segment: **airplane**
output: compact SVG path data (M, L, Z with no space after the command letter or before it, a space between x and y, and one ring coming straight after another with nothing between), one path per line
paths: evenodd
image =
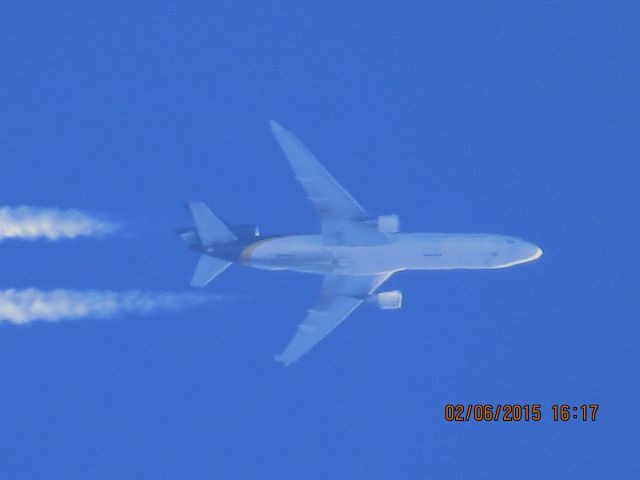
M543 250L538 246L515 237L491 234L445 233L403 233L399 231L399 219L397 215L370 216L356 200L342 187L295 135L272 120L271 129L309 200L314 204L320 219L320 233L305 235L261 236L257 226L225 223L202 202L194 201L187 204L196 228L184 228L177 231L200 256L190 284L195 287L204 287L233 263L268 270L285 270L323 275L320 297L310 309L291 340L282 353L273 358L287 366L293 364L329 334L365 301L384 309L397 309L402 307L403 294L396 290L375 293L394 273L407 270L500 269L534 261L542 256Z

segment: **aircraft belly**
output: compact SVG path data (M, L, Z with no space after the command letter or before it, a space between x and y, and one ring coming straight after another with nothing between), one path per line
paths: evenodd
M295 236L271 238L259 241L245 248L241 255L241 262L251 267L270 270L289 270L310 273L331 273L336 266L330 250L320 242L319 236L310 235L308 236Z
M420 236L409 234L398 234L390 243L371 246L351 246L325 245L319 235L293 236L264 239L250 245L242 251L241 262L255 268L271 270L288 270L308 273L354 275L368 275L409 269L424 270L444 270L464 268L488 268L484 263L480 264L478 258L485 262L483 258L466 238L455 235Z
M292 236L263 240L253 244L243 250L241 259L242 263L257 268L271 270L288 270L309 273L355 275L368 275L398 270L404 268L397 262L403 262L394 251L399 250L389 245L369 247L330 246L323 244L319 236Z

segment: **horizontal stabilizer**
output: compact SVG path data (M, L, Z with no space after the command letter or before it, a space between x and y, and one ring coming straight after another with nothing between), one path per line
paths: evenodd
M197 265L191 281L191 286L198 287L204 287L227 268L231 263L231 262L206 255L202 255Z
M217 243L224 243L236 240L237 238L218 217L217 218L203 202L189 202L187 205L193 218L199 236L203 246L207 246Z

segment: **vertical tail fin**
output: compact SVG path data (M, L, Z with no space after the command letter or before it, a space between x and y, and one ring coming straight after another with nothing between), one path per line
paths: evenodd
M217 243L224 243L236 240L237 238L226 226L219 218L215 216L207 206L202 202L189 202L187 205L193 218L199 236L203 246L207 246Z

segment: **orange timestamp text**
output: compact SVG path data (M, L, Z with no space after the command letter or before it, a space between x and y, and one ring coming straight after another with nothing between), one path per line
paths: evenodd
M467 422L471 421L482 422L518 422L522 421L529 422L540 422L543 417L543 404L503 404L445 404L445 420L451 422ZM588 421L596 421L599 404L581 404L577 405L565 404L553 404L551 408L552 420L566 422L573 420Z

